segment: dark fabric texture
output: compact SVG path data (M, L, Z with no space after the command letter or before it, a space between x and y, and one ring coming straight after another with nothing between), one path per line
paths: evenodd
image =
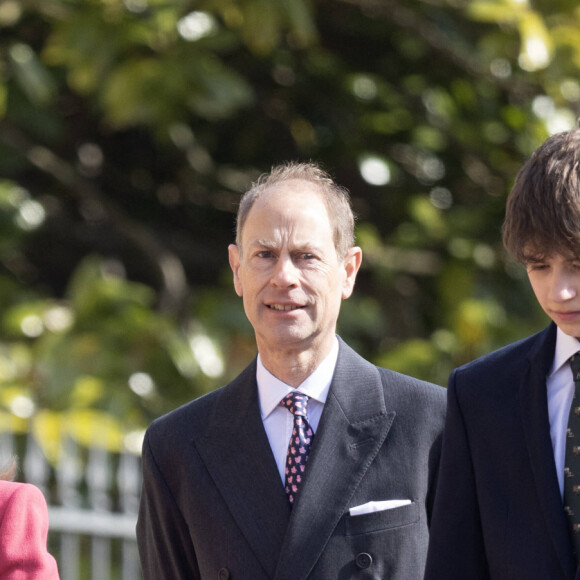
M564 470L564 508L567 518L572 545L577 559L580 552L580 356L576 355L570 358L570 364L575 386L574 395L569 414L567 430Z
M229 385L192 402L155 421L147 431L143 449L144 483L137 533L145 580L184 580L229 577L235 580L360 579L422 580L428 541L428 525L436 480L445 407L445 389L371 365L340 340L338 363L311 450L303 484L294 507L290 508L261 419L257 393L255 361ZM411 499L412 504L391 510L351 517L348 508L374 500Z
M544 331L492 353L455 370L449 380L447 418L425 580L580 580L571 547L556 471L552 447L548 412L546 378L554 358L556 327L552 324Z

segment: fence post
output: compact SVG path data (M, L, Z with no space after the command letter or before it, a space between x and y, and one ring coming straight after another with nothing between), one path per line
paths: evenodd
M138 457L131 453L126 452L121 455L118 473L118 484L120 496L120 503L122 511L129 515L134 515L136 521L138 512L141 488L141 472L140 461ZM141 577L138 551L136 542L124 540L122 548L122 566L123 580L135 580Z

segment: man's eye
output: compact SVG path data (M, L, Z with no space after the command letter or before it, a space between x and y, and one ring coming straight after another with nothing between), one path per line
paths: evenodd
M301 256L301 258L306 260L310 260L315 258L314 254L310 253L302 253Z
M260 251L262 252L258 252L257 256L260 258L268 258L272 257L272 252L268 251Z

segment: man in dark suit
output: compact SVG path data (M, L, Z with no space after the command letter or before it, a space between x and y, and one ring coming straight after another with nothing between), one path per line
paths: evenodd
M282 580L369 578L399 580L422 580L428 540L428 525L438 463L445 402L444 389L374 366L359 356L334 334L342 300L350 297L361 261L361 249L354 246L354 220L347 192L335 184L320 168L311 163L281 165L259 180L243 198L238 212L236 244L228 248L236 292L243 298L245 312L254 329L259 354L243 372L228 385L194 401L155 421L148 429L143 448L144 483L137 532L145 580L225 579Z
M580 469L571 466L578 460L580 430L573 424L580 409L578 401L572 405L575 388L580 390L580 381L575 385L570 359L580 348L580 170L580 130L552 135L521 168L507 203L503 234L506 251L525 266L535 297L552 322L545 330L454 370L449 381L447 418L425 580L579 580L577 547L580 543Z

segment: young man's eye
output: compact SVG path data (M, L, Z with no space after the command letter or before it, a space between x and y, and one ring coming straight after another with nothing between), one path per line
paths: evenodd
M547 269L549 267L545 264L541 263L529 263L527 266L527 270L530 271L535 271Z

